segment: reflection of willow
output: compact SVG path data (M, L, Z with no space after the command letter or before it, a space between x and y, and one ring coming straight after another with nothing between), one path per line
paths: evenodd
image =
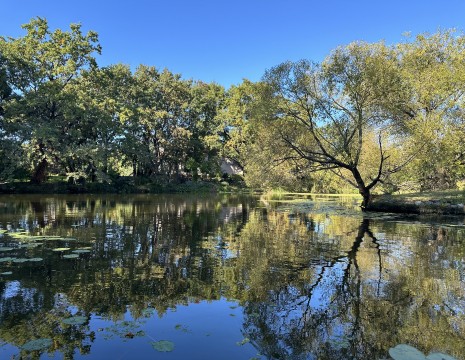
M307 236L309 243L301 243L299 247L306 246L307 251L299 262L309 264L307 270L299 266L293 275L286 275L288 259L281 254L271 261L252 263L247 266L251 279L256 281L256 285L244 301L244 335L269 359L368 359L385 358L390 347L400 343L410 343L426 353L439 350L464 359L465 351L465 326L462 258L463 245L455 231L448 237L448 232L432 233L428 226L416 226L413 240L410 231L411 224L376 222L381 235L375 236L371 229L373 220L364 219L353 232L342 235L341 228L350 226L350 220L335 217L319 229L324 220L317 221L314 229ZM260 230L255 230L246 235L258 242L266 239L276 246L287 242L283 249L290 249L289 236L297 230L280 233L276 231L266 234ZM330 248L323 246L338 237L337 246ZM291 222L287 227L281 226L287 230L293 226ZM427 236L427 246L422 240ZM386 237L395 234L393 239Z
M279 288L279 293L272 293L267 302L248 302L245 307L246 318L244 328L247 335L269 359L305 359L310 354L319 359L336 359L379 358L383 353L365 337L362 309L362 279L357 257L361 245L366 235L375 246L378 260L378 276L376 287L379 295L383 271L380 246L369 228L369 219L363 219L351 248L344 254L323 262L315 272L313 282L305 286L300 290L292 286Z

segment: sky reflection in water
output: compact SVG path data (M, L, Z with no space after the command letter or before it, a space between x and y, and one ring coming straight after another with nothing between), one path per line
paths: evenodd
M293 196L282 198L264 198L220 195L194 196L68 196L21 196L0 198L0 266L0 357L6 359L29 355L33 358L99 359L162 358L287 359L388 359L388 349L400 343L410 344L425 353L439 351L461 358L465 358L465 291L465 255L463 219L420 219L378 214L361 215L352 198ZM47 348L31 351L24 350L24 345L35 339L53 339ZM164 339L175 347L158 354L157 343Z

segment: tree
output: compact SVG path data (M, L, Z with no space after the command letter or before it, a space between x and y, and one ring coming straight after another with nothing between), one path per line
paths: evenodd
M191 95L188 106L188 118L187 127L191 133L185 166L185 169L191 173L194 179L198 177L198 169L202 175L214 176L219 172L221 147L217 131L221 119L218 115L224 106L225 96L225 91L223 87L214 83L206 83L199 81L193 83L191 87Z
M401 72L402 80L405 85L405 91L402 101L392 102L390 109L393 115L404 128L416 141L422 149L412 165L410 177L418 181L422 190L455 187L455 183L464 176L463 168L465 155L465 149L462 142L465 126L463 109L465 88L465 36L454 31L450 30L429 34L421 34L412 39L408 39L395 47Z
M342 178L356 188L363 197L362 209L367 209L370 203L372 189L402 167L406 163L392 157L389 151L402 146L392 117L386 109L386 105L399 97L403 90L396 56L394 52L383 44L353 43L345 47L338 48L320 65L304 60L295 63L287 62L277 66L266 72L264 80L269 86L268 103L275 109L274 116L268 123L279 130L280 136L288 148L292 149L293 159L305 159L310 171L329 171ZM376 152L367 157L365 151L368 143L375 144ZM403 157L408 160L411 156Z
M25 36L18 38L0 38L0 52L4 58L5 63L7 83L17 96L7 104L5 116L6 121L15 123L17 130L15 134L27 148L32 163L33 171L31 181L35 183L42 183L46 178L48 168L52 166L63 167L61 154L65 153L70 134L70 129L79 127L75 119L66 117L69 107L75 103L74 94L66 91L68 87L80 73L84 69L97 66L93 54L101 52L97 34L91 31L84 35L79 24L71 24L70 31L66 32L59 29L51 32L46 19L37 17L22 27L28 32Z
M179 164L183 162L184 151L191 135L186 126L186 111L190 97L190 81L182 80L180 74L174 74L166 69L160 72L154 67L140 65L133 76L134 85L128 100L132 105L132 109L123 122L124 136L122 144L126 161L130 162L133 168L133 175L153 176L168 175L179 172Z
M108 175L123 173L122 164L122 147L121 143L124 138L123 124L128 115L132 113L135 106L131 100L131 95L134 89L134 79L129 66L118 64L102 68L85 71L69 89L78 95L77 105L74 109L73 118L80 119L80 133L75 140L70 148L68 170L70 174L80 172L85 176L90 176L92 180L109 180Z
M21 144L14 135L11 128L4 117L5 113L5 109L10 101L13 99L13 93L7 81L7 69L0 51L0 181L8 180L19 174L17 172L23 163L22 158L22 151Z
M237 86L233 85L227 90L224 106L220 111L218 115L219 122L218 127L218 134L220 137L222 157L233 160L244 172L250 152L249 146L252 140L252 125L254 109L257 97L257 90L259 85L245 80Z

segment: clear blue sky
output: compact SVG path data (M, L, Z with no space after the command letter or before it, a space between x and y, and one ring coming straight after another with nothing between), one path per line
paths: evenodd
M403 33L434 32L439 29L456 28L465 31L465 0L362 0L246 0L112 0L0 0L0 35L17 37L25 33L19 26L37 16L46 17L52 29L59 28L68 29L70 23L81 22L84 31L91 30L98 32L103 51L98 60L101 66L119 62L127 64L134 68L141 63L159 68L167 68L188 78L217 82L225 86L240 83L242 79L259 80L266 69L286 60L296 60L304 58L320 61L334 48L356 40L375 41L384 40L388 43L401 42Z

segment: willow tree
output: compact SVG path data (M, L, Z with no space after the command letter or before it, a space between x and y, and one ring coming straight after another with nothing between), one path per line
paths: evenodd
M386 104L399 98L404 90L402 84L397 58L392 50L383 44L353 43L345 47L337 48L321 65L304 60L297 62L286 62L267 71L263 80L271 86L268 100L275 110L271 125L277 124L282 141L293 151L293 159L306 159L307 167L310 171L330 171L356 188L363 197L362 210L370 205L372 189L402 167L409 156L404 156L403 160L397 161L401 138L394 133L397 128L389 111L386 111Z

